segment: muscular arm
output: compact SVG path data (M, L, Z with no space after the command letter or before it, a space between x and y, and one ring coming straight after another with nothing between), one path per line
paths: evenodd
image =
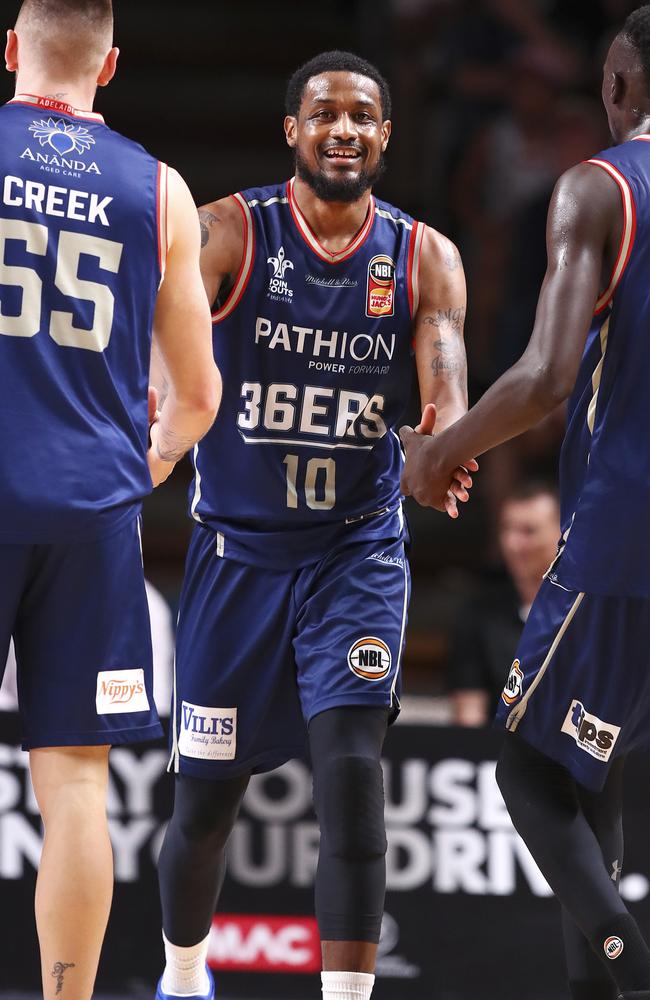
M422 409L428 403L435 403L437 413L435 429L437 433L451 424L467 411L467 369L463 334L466 306L466 288L463 268L457 248L442 235L427 227L423 240L420 262L420 302L415 319L415 352Z
M220 397L220 378L212 354L210 313L202 286L198 260L199 232L193 200L185 183L175 171L169 170L169 245L164 279L159 290L154 317L154 345L152 349L152 366L158 370L153 374L167 395L158 421L152 426L149 465L155 486L165 479L176 461L206 433L214 420Z
M199 217L201 233L201 252L200 259L201 275L210 306L212 306L225 283L234 284L241 264L244 248L244 230L242 213L234 198L228 197L201 207L199 211Z
M602 279L614 260L622 228L622 209L618 187L605 171L593 165L581 164L567 172L557 184L550 206L547 229L548 266L540 294L533 334L523 357L500 378L465 416L434 439L421 438L405 427L403 435L408 457L402 486L422 504L442 509L452 470L471 456L478 455L530 428L568 397L574 385Z

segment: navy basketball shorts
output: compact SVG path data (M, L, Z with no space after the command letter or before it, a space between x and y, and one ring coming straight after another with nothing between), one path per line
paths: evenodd
M298 570L279 571L242 564L219 556L214 532L197 526L190 543L179 616L174 694L171 769L199 777L225 778L250 771L269 771L292 757L304 755L307 723L319 712L343 706L384 706L397 717L401 661L410 588L409 570L402 541L372 542L336 548L318 563Z
M0 544L0 675L4 671L11 634L15 641L19 703L24 749L47 747L111 745L149 740L163 735L152 697L152 658L150 629L140 547L138 517L111 536L76 544L18 545Z
M497 724L516 732L534 747L567 768L578 782L595 792L601 790L613 759L648 739L650 706L650 599L574 593L545 578L533 604L501 696L496 719Z

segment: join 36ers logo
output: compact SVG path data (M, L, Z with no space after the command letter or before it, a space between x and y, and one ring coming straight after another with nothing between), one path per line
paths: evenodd
M394 316L395 280L395 263L388 255L377 255L371 259L368 266L366 315L369 317L388 316Z

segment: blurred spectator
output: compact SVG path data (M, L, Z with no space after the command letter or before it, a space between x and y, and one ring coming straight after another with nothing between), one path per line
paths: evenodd
M170 711L173 681L174 635L172 613L164 597L153 585L146 581L146 590L150 615L153 655L154 679L154 699L160 716L169 716ZM15 652L11 642L3 683L0 688L0 711L17 711L18 705Z
M452 643L449 672L449 686L452 698L454 723L466 726L482 726L491 719L516 649L520 633L545 572L555 557L560 530L559 502L556 490L548 484L530 481L523 484L504 501L500 513L498 528L499 546L506 572L484 580L477 593L462 607Z

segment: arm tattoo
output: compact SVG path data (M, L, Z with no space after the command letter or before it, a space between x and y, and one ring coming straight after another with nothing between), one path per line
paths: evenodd
M456 332L460 332L463 327L465 316L465 307L455 307L457 308L438 309L435 316L425 316L423 320L424 324L432 325L442 331L450 329Z
M56 995L62 993L64 985L64 975L66 971L71 968L76 968L75 963L55 962L51 976L56 979Z
M437 352L431 360L431 371L435 377L441 377L450 383L456 383L465 393L467 379L466 358L463 343L455 338L453 343L443 340L442 336L432 344Z
M456 247L452 244L450 244L445 252L444 261L446 267L452 272L462 266L462 262L460 254Z
M199 216L201 232L201 246L202 248L206 246L210 237L210 230L218 218L212 213L206 210L199 210L198 214Z

